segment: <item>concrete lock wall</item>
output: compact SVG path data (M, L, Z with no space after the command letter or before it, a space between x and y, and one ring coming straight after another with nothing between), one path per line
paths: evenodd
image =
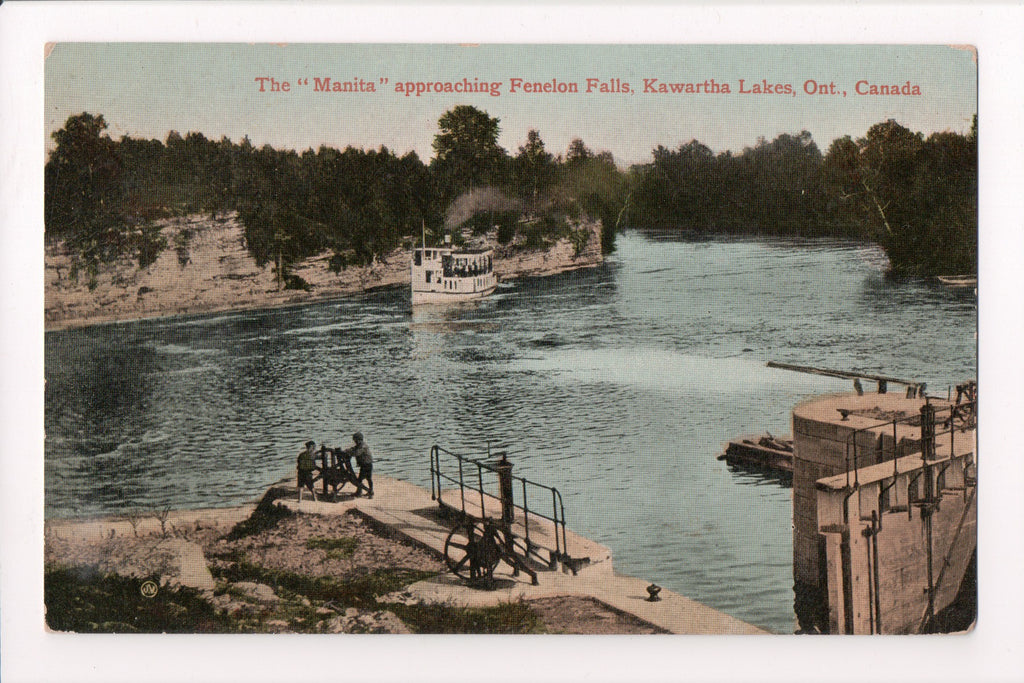
M938 456L938 460L926 464L918 454L859 470L859 487L853 492L845 486L845 476L819 481L817 499L820 530L825 539L825 571L830 633L879 634L919 633L926 624L928 616L946 608L955 598L976 546L976 485L968 473L973 466L973 452L964 452ZM929 490L933 495L934 504L927 504ZM929 594L934 598L929 608Z
M885 425L894 416L918 416L924 399L909 399L901 394L858 394L850 393L816 397L795 407L792 418L794 445L793 474L793 567L797 604L797 615L803 628L827 629L826 556L826 537L819 532L816 483L820 479L837 475L892 458L895 443L900 455L919 447L919 430L901 424L893 434L892 425ZM845 420L840 410L849 412Z

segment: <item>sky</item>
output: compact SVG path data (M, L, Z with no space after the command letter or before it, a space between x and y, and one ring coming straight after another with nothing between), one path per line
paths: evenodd
M57 43L45 59L45 128L48 149L53 149L52 134L72 115L84 111L105 116L109 135L165 139L169 131L197 131L212 139L249 137L253 144L300 150L322 146L375 148L383 145L400 154L412 150L428 161L439 117L458 104L474 105L500 120L499 144L514 155L531 129L538 129L548 151L562 154L577 136L595 151L609 150L621 166L649 161L655 146L674 148L696 138L717 153L755 145L759 139L808 130L822 151L841 135L862 136L871 125L891 118L926 135L938 131L966 132L977 109L977 64L972 48L936 45L558 45L143 43ZM499 83L498 94L445 92L405 95L395 84L467 82ZM704 83L730 87L730 93L650 93L644 84ZM577 84L579 93L510 92L515 77L527 82ZM857 95L874 84L918 87L920 95ZM317 79L355 83L363 92L317 92ZM271 92L272 82L261 78L287 82L290 90ZM587 79L596 79L594 92L586 93Z

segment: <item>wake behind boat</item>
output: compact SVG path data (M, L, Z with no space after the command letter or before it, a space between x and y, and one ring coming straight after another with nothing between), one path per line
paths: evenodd
M411 293L413 305L464 301L481 298L493 292L497 285L497 278L493 271L493 251L489 249L483 250L462 250L447 246L430 248L424 247L414 249L411 264Z

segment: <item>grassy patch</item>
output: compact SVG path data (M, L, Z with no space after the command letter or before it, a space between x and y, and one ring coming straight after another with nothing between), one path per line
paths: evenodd
M543 633L545 628L539 617L528 605L521 601L516 602L504 602L494 606L484 607L456 607L445 604L416 604L410 605L398 604L382 605L380 609L390 609L415 633L422 634L520 634Z
M309 576L287 571L270 569L242 560L227 567L211 568L217 578L233 582L252 581L267 584L277 589L282 588L310 599L324 602L331 601L345 607L377 608L376 597L401 589L412 583L434 575L434 572L399 569L382 569L342 580L331 576Z
M146 579L101 574L82 568L48 567L44 576L44 599L47 625L53 630L86 633L166 633L222 632L234 630L232 621L221 615L194 589L185 587L175 588L161 586L154 597L143 597L142 586Z
M194 589L161 586L156 596L149 598L142 596L143 579L101 574L82 568L49 567L46 571L44 584L47 625L53 630L86 633L152 633L265 632L267 622L273 620L287 622L287 631L312 633L324 629L325 617L317 613L317 605L331 600L336 606L392 611L417 634L524 634L545 632L539 616L524 602L509 602L490 607L457 607L447 604L378 604L376 598L434 574L429 572L390 569L377 571L346 580L329 577L313 577L268 569L242 560L229 568L213 568L214 574L231 581L255 581L273 586L282 600L274 606L261 606L244 592L222 584L217 592L229 594L251 605L233 614L221 614Z
M317 537L311 538L306 541L306 547L309 549L321 549L327 551L327 557L334 559L342 559L352 557L358 544L358 540L353 537L347 537L343 536L335 538L327 538Z

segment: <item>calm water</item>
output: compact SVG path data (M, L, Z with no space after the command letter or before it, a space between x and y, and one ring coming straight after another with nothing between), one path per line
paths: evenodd
M572 527L612 548L618 572L641 576L764 628L793 632L790 491L785 482L757 473L734 471L715 459L724 441L745 432L789 433L789 410L803 397L850 388L847 382L765 368L769 360L885 374L928 382L932 394L976 374L974 290L951 290L921 282L893 283L883 278L884 254L870 245L830 241L699 240L632 231L619 237L617 254L599 269L504 284L496 295L475 305L411 315L406 290L384 291L340 301L283 309L112 324L46 334L46 515L71 516L189 506L227 506L250 500L265 486L293 472L295 454L307 438L347 446L351 431L362 429L377 458L376 471L429 486L429 448L434 442L457 452L478 453L484 442L511 449L518 474L560 488Z

